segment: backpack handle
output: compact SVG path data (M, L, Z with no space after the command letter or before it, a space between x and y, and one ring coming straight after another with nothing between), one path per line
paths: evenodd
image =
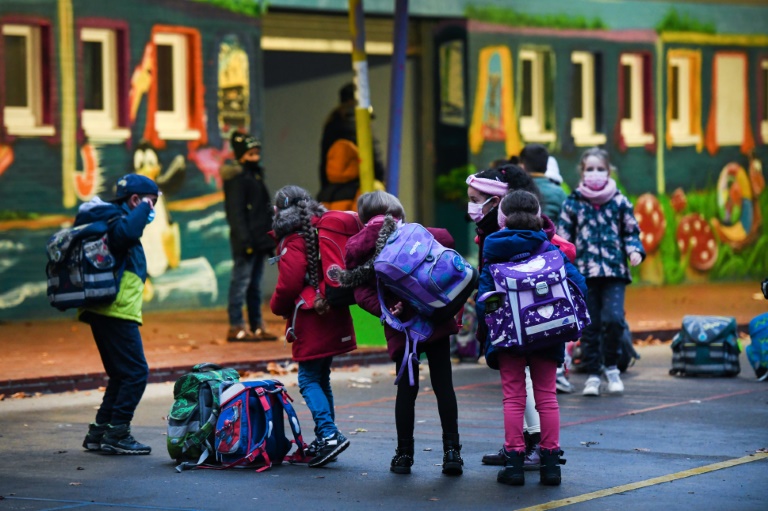
M220 370L223 368L215 363L207 362L197 364L192 368L192 372L204 372L214 370Z

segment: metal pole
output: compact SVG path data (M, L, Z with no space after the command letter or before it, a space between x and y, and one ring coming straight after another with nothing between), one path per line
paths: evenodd
M368 79L368 70L365 49L365 33L363 7L363 0L349 0L349 17L352 47L352 61L355 74L356 92L357 103L355 112L357 144L361 160L360 171L360 189L362 193L373 192L374 179L373 148L370 121L370 95Z
M394 23L393 46L390 99L390 120L387 159L388 170L386 183L388 192L397 196L399 192L399 184L401 155L405 74L407 39L408 11L408 0L396 0Z

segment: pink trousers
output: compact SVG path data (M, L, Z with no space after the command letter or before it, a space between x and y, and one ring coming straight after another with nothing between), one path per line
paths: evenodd
M525 369L528 364L533 385L533 392L541 423L541 449L559 449L559 408L556 395L556 378L557 362L551 359L535 356L523 357L500 351L498 355L498 359L502 385L505 435L505 447L507 451L525 451L525 444L523 430L523 422L526 400Z

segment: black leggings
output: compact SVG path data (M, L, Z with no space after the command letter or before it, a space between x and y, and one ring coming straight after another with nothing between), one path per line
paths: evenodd
M438 409L443 435L458 435L458 413L457 402L452 380L452 370L449 339L447 337L432 341L424 345L423 351L427 357L432 387L436 396ZM418 394L419 386L418 374L419 366L415 364L414 371L415 385L411 387L406 368L403 375L398 384L395 408L395 416L398 439L408 439L414 437L415 411L415 402ZM396 362L396 370L399 371L402 360L402 355Z

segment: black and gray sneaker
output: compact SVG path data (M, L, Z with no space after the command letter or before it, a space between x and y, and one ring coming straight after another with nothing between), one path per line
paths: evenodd
M313 458L317 456L321 445L322 445L322 439L315 438L307 447L305 450L305 456L308 458ZM333 462L337 461L336 455L329 461Z
M310 468L318 468L325 465L334 459L349 446L350 442L344 435L337 431L335 434L330 437L322 439L318 449L317 454L308 464Z
M130 426L127 424L115 426L108 425L100 444L101 451L110 454L147 455L151 453L151 447L147 445L139 443L130 433Z
M107 424L100 425L95 423L91 423L82 445L86 450L93 451L99 451L101 448L100 444L108 426Z

